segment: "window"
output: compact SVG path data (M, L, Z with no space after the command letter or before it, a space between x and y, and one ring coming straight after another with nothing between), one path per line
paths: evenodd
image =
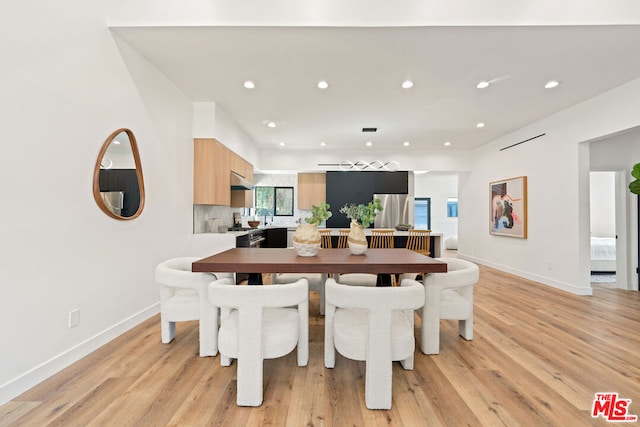
M447 217L458 217L458 199L456 198L447 198Z
M255 187L255 202L256 214L260 216L293 216L293 187Z
M431 214L430 209L431 202L430 198L416 198L414 204L414 218L415 222L414 227L417 229L431 229L430 218Z

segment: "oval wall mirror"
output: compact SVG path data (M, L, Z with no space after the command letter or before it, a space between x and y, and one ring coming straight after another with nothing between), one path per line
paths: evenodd
M143 210L145 195L142 169L137 144L133 133L128 129L123 128L115 131L108 137L102 146L95 165L93 179L93 193L95 201L102 211L112 218L123 220L129 220L138 217Z

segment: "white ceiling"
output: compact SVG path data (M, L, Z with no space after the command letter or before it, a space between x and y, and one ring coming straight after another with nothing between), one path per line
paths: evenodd
M236 121L261 149L275 149L281 141L290 149L354 150L363 147L366 141L372 141L375 150L437 150L474 148L532 122L611 89L640 76L640 26L521 27L133 27L111 28L115 33L152 63L194 101L213 101ZM475 87L480 80L499 79L487 89L480 90ZM551 79L560 80L563 84L552 90L544 89L544 83ZM325 90L316 88L318 80L327 80L331 86ZM402 89L400 85L407 78L414 82L414 88ZM256 89L248 90L242 86L245 80L255 81ZM362 134L362 127L378 127L376 134ZM277 121L278 127L272 130L262 123L266 120ZM482 130L475 127L479 121L487 124ZM445 140L453 143L449 149L443 146ZM403 147L403 141L410 141L410 147Z

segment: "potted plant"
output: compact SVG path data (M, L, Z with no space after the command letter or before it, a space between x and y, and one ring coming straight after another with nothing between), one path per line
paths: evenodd
M629 188L631 192L635 194L640 195L640 163L634 165L632 170L631 173L632 177L637 178L629 184Z
M364 228L368 228L373 223L377 213L383 210L380 199L376 199L366 205L362 204L357 205L353 204L346 204L339 210L351 220L350 228L350 232L347 240L349 248L352 254L357 255L364 254L367 249L367 241L364 232Z
M315 256L320 248L321 237L317 227L318 225L332 216L332 212L329 211L330 205L324 201L319 206L313 205L311 210L312 214L311 217L305 218L306 224L299 224L294 234L293 239L294 247L298 255L303 256Z

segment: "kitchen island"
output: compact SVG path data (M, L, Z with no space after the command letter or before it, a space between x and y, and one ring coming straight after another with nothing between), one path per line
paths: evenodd
M442 251L443 237L443 233L430 233L431 243L431 257L436 258L441 257ZM394 248L405 248L407 239L409 232L407 231L402 231L394 230ZM288 227L288 246L293 247L293 234L297 228L294 227ZM333 228L331 234L333 247L337 247L337 241L339 232L337 228ZM364 230L365 234L368 238L371 236L371 228L369 228ZM319 227L319 229L324 229L323 227Z

